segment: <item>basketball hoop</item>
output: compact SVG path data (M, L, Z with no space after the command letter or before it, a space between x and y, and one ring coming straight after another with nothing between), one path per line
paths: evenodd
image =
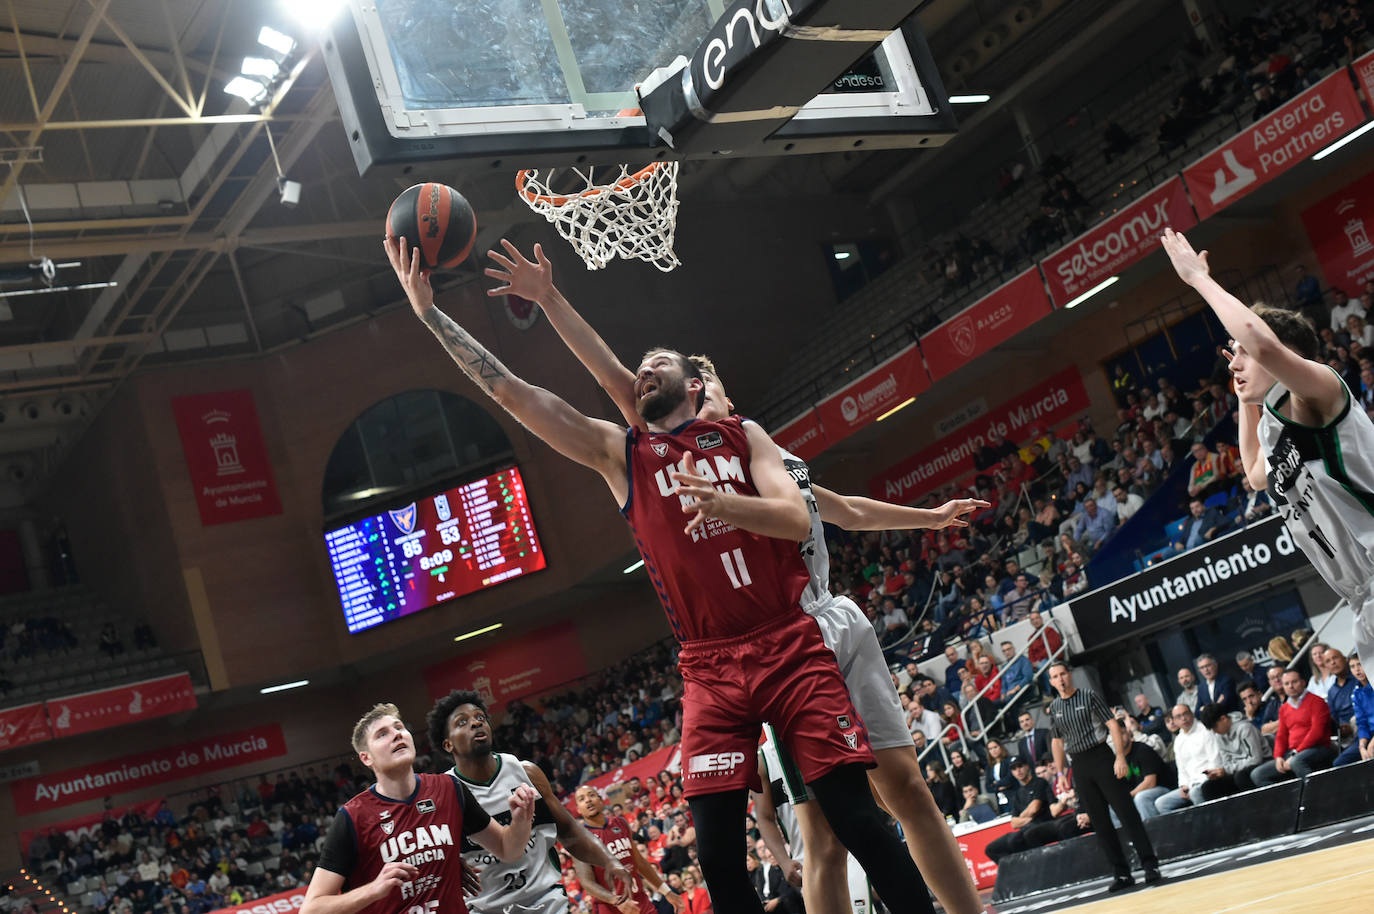
M544 216L592 270L604 268L614 257L643 259L666 273L681 264L673 250L676 215L678 162L654 162L632 173L628 164L612 168L612 180L597 182L594 168L571 170L585 185L584 189L559 192L552 187L555 169L542 178L536 170L521 170L516 178L517 191L533 211Z

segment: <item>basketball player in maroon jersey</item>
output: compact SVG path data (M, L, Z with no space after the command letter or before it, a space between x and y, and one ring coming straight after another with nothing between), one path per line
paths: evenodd
M808 611L817 616L827 642L836 653L852 699L868 727L877 766L869 771L870 782L883 805L900 821L910 851L947 913L974 914L983 910L957 844L927 786L876 635L858 608L817 605L837 602L828 591L828 560L822 535L814 522L810 538L801 544L814 577L802 600ZM511 242L501 240L508 256L489 251L493 265L485 274L506 284L490 290L492 296L509 292L539 304L560 336L616 404L628 424L643 426L634 409L633 375L553 284L553 267L538 244L531 262ZM964 515L989 505L977 499L956 499L933 511L856 496L845 496L815 484L804 461L784 453L787 470L812 501L820 519L846 530L931 529L967 525ZM839 907L847 901L847 856L815 804L795 799L792 806L806 842L805 897L810 907ZM705 380L706 398L698 417L717 421L735 411L713 366L704 356L692 356Z
M604 887L613 884L603 870L578 859L574 861L578 879L595 901L593 914L657 914L657 910L645 890L645 886L662 895L675 910L681 912L684 903L681 897L669 887L658 870L643 857L636 848L633 830L623 816L607 814L600 792L593 785L582 785L575 793L576 805L586 828L624 868L630 875L629 898L618 903L614 895Z
M375 773L377 784L349 800L335 815L301 909L302 914L391 914L467 914L463 895L461 845L466 837L506 862L520 859L529 838L535 795L525 786L510 796L511 823L505 826L493 820L455 778L447 774L416 774L414 741L394 704L377 704L355 726L351 743L363 764Z
M695 418L705 394L701 373L684 355L668 349L650 350L639 364L634 387L637 411L647 427L626 429L581 414L555 395L519 379L464 329L434 306L432 287L405 239L387 238L384 248L414 310L466 375L492 399L558 452L600 473L630 525L647 570L682 648L684 785L697 831L700 863L711 888L715 914L760 914L762 908L738 848L749 786L758 782L756 751L761 724L768 720L778 731L838 838L858 859L893 914L934 911L924 881L872 798L864 771L874 763L863 722L854 711L833 654L799 600L809 578L796 546L810 531L810 515L775 446L758 426L733 417L714 423Z

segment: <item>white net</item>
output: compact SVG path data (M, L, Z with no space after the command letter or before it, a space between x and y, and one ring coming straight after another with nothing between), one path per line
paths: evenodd
M586 183L585 189L559 191L552 188L556 171L552 170L542 177L538 171L521 171L517 177L517 190L532 210L544 216L580 255L590 270L602 269L614 258L646 260L665 273L680 265L673 248L677 207L678 162L661 162L631 173L629 165L603 170L599 181L594 169L572 169L574 175Z

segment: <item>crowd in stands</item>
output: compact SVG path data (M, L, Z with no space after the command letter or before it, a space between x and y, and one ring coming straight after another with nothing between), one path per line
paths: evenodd
M330 823L339 805L372 782L360 766L341 764L332 771L307 767L303 773L281 774L272 782L264 775L256 785L246 785L234 796L224 796L224 788L209 788L183 818L175 815L165 802L151 818L135 810L118 817L111 814L91 833L69 834L53 828L39 833L30 843L26 859L46 885L66 887L71 894L81 895L88 910L120 914L201 914L308 884Z
M1322 347L1321 358L1340 375L1365 410L1374 416L1374 280L1367 280L1361 286L1347 289L1334 288L1329 291L1337 301L1328 308L1319 281L1298 266L1295 293L1304 313L1311 318L1318 329Z

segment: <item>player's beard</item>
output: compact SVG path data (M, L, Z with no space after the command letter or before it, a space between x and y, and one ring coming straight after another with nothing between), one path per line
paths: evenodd
M640 416L647 422L654 422L671 414L685 401L687 394L684 377L679 377L662 382L656 392L640 402L638 409Z

